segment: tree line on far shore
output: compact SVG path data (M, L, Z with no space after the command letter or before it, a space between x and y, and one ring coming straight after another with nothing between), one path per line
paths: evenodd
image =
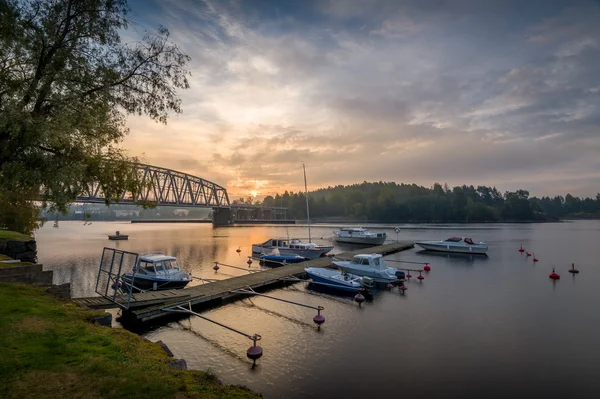
M309 193L310 218L347 218L386 222L486 222L509 221L550 221L565 218L600 218L600 192L593 198L579 198L571 195L539 198L529 196L528 190L507 191L503 194L494 187L465 185L451 188L444 184L435 183L431 188L410 184L398 184L394 182L364 182L360 184L322 188ZM236 202L260 204L265 206L288 207L287 218L306 219L306 206L305 193L286 192L281 195L268 196L262 201L252 202L251 198Z

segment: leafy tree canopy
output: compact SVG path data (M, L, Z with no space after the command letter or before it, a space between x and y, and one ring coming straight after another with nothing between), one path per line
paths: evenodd
M186 65L190 58L169 41L169 32L164 27L153 33L147 33L137 42L123 42L122 35L130 26L127 18L128 8L126 0L0 0L0 201L33 206L30 200L39 199L61 211L80 194L88 182L97 181L102 185L108 202L119 199L124 192L136 192L141 188L131 163L138 161L126 155L118 145L127 133L126 118L129 114L146 115L156 121L165 123L170 112L182 112L177 90L189 88ZM12 218L0 216L1 227L12 228L16 225L6 222Z

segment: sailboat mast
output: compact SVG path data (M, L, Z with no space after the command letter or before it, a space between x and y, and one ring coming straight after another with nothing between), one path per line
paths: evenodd
M307 217L308 228L309 238L309 244L311 241L311 235L310 224L309 205L308 198L307 187L306 174L305 165L303 164L304 179L305 189L305 197L306 201Z

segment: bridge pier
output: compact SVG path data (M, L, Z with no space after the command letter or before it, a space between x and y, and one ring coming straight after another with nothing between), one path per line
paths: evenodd
M231 208L213 208L213 213L212 220L213 226L226 226L230 225L234 223L234 216Z

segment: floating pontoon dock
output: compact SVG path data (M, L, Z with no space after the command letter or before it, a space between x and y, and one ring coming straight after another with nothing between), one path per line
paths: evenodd
M153 291L135 294L129 302L128 310L133 318L143 322L160 317L169 315L163 309L167 307L196 305L217 300L224 300L241 295L232 291L283 284L281 278L304 275L306 267L327 267L332 265L332 257L322 257L310 261L287 265L246 275L229 278L179 290ZM377 253L385 255L409 249L415 247L413 242L400 242L372 247L350 252L340 253L335 257L344 258L350 258L357 254ZM99 309L118 308L118 304L104 297L74 298L75 303L81 306Z

